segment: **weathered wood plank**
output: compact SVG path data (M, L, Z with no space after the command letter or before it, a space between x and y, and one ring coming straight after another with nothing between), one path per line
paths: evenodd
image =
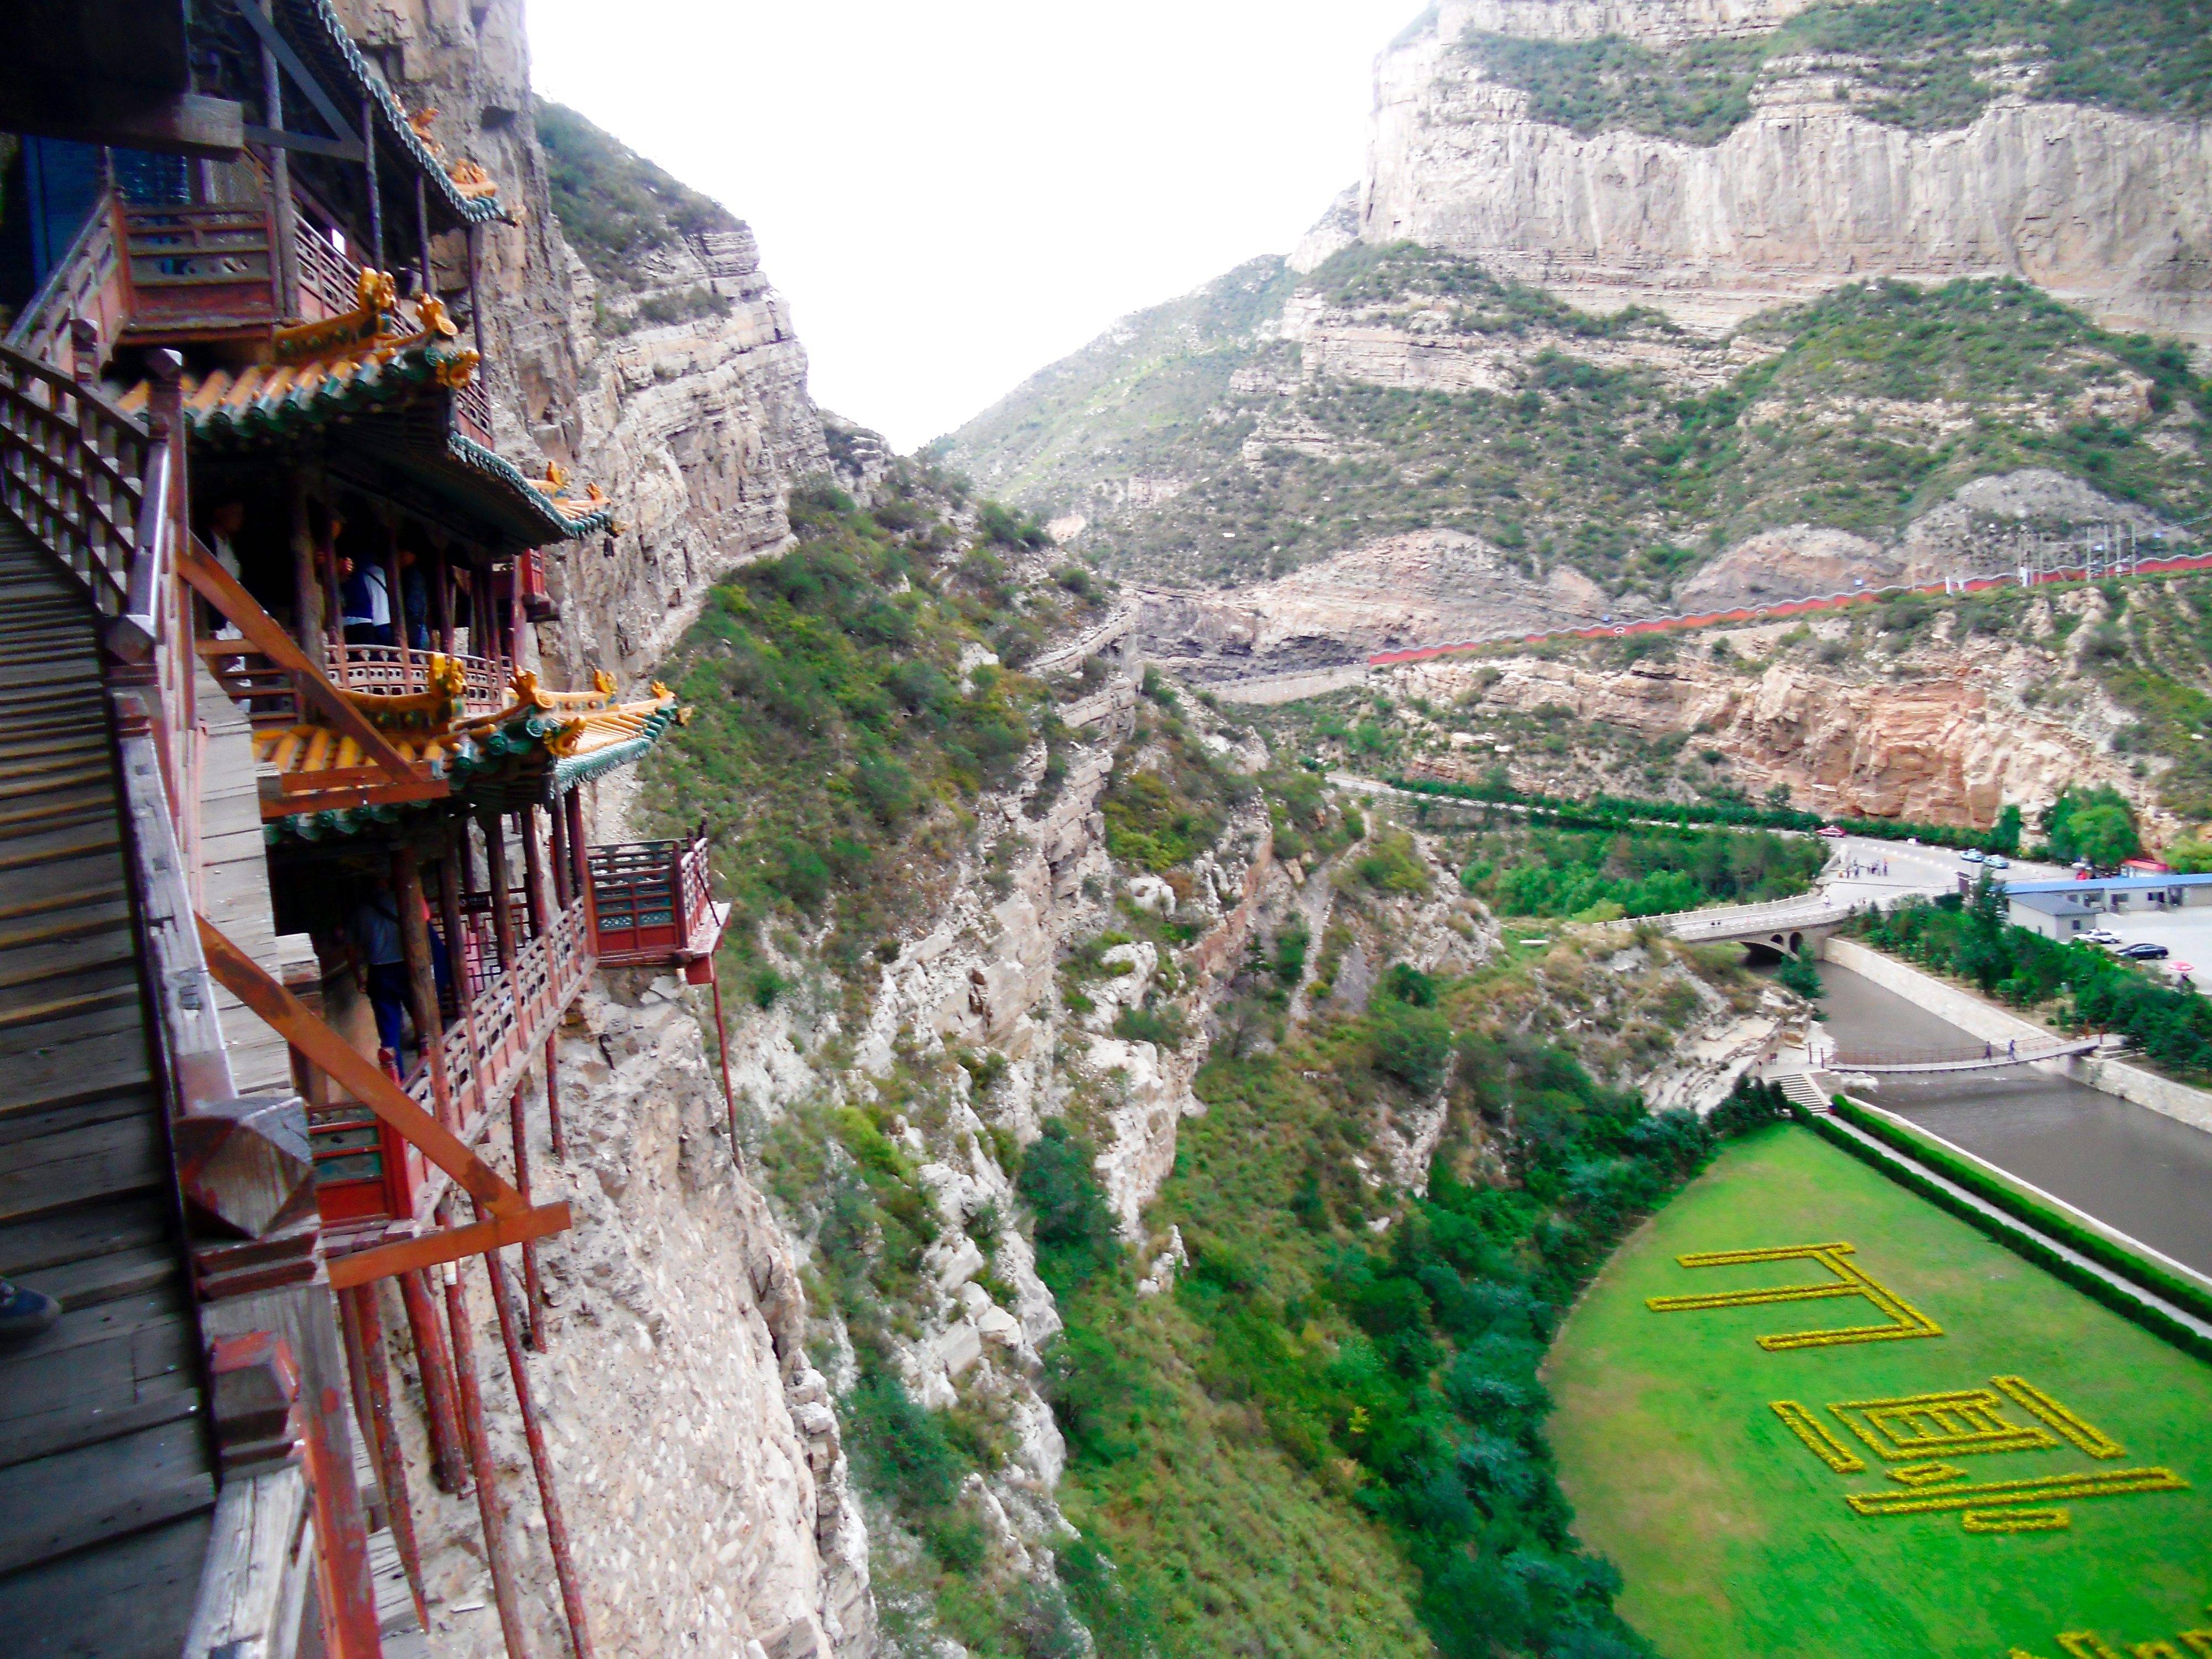
M215 1483L199 1424L187 1420L166 1424L124 1437L0 1469L0 1572L9 1571L106 1539L209 1507L216 1502Z
M161 1200L137 1195L90 1206L0 1229L0 1276L23 1276L113 1253L166 1244L171 1237L167 1207Z
M231 1659L274 1659L286 1651L286 1631L297 1624L302 1585L297 1543L307 1520L305 1479L295 1468L227 1486L216 1508L194 1619L182 1650L186 1659L202 1659L218 1652Z
M0 1423L0 1468L191 1418L202 1410L199 1392L181 1378L175 1388L166 1392L156 1392L134 1403L102 1410L63 1410Z
M25 1141L14 1149L5 1170L0 1170L0 1222L39 1214L107 1195L159 1187L167 1174L161 1126L143 1114Z
M0 1628L8 1631L9 1659L84 1659L88 1653L107 1659L176 1659L183 1647L204 1560L213 1512L212 1509L0 1578ZM70 1617L57 1617L57 1609L68 1609Z

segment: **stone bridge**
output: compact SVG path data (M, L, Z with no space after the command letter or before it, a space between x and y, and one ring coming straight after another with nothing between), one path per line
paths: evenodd
M1783 956L1817 955L1819 945L1851 915L1855 904L1816 892L1769 902L1695 910L1655 917L1674 939L1686 943L1741 943Z

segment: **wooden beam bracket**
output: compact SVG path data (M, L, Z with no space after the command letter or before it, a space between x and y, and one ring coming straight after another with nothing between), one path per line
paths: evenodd
M179 554L176 568L187 582L239 629L250 647L292 675L304 701L313 704L342 735L351 738L368 761L394 786L418 787L425 781L392 743L336 687L283 629L194 538Z
M465 1226L435 1231L415 1237L329 1259L329 1279L334 1289L343 1289L540 1238L567 1231L574 1224L569 1206L565 1200L528 1209L516 1217L496 1217Z
M408 1096L375 1062L362 1054L204 916L198 915L198 930L210 975L252 1011L449 1176L497 1219L512 1220L535 1213L516 1189L483 1163L465 1143Z

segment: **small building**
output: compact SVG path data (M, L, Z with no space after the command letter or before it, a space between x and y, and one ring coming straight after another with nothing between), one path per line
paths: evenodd
M2051 939L2068 940L2102 924L2108 918L2155 914L2212 903L2212 875L2169 875L2006 884L2009 921Z

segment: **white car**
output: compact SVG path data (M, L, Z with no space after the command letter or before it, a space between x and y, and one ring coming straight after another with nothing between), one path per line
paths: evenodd
M1974 864L1980 864L1985 862L1984 854L1978 849L1970 848L1961 850L1960 857L1963 861Z
M2085 932L2081 937L2087 941L2101 945L2116 945L2122 942L2121 936L2109 929L2100 927Z
M1988 868L1998 870L2008 870L2010 866L2008 859L2003 855L1991 853L1984 858L1984 862Z

